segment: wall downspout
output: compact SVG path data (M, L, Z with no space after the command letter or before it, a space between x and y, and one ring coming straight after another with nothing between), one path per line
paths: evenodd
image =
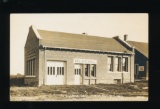
M46 83L46 71L45 58L45 47L44 50L44 68L43 66L44 70L43 69L44 72L44 86Z

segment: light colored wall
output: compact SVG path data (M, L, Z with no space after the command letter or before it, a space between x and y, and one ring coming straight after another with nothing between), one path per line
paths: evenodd
M65 61L66 63L66 74L67 72L66 79L66 84L71 85L75 84L74 83L74 64L73 62L74 58L85 59L90 59L97 60L96 71L96 82L97 84L102 83L114 83L114 79L122 79L122 72L107 72L107 56L109 55L105 54L87 53L77 52L63 51L48 50L44 51L39 51L39 85L43 84L45 76L44 77L44 72L47 72L47 65L46 67L47 60L61 61ZM134 82L134 60L133 56L129 56L128 58L129 62L128 61L129 65L128 72L124 72L123 74L124 80L123 82L125 83L130 82ZM84 77L84 81L83 82L84 84L88 84L88 80L86 80L90 78L88 78ZM93 83L93 80L91 80L90 83ZM45 56L45 60L44 62L44 58ZM115 56L117 56L116 54ZM130 73L131 71L131 75Z

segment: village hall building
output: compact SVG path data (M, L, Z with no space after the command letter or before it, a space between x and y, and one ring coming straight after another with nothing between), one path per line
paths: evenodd
M94 36L89 35L85 34L75 34L60 32L41 30L37 29L33 26L30 26L24 52L25 56L25 62L24 60L25 68L25 81L24 79L25 84L35 85L39 86L44 85L77 85L102 84L106 84L127 83L134 82L134 48L130 47L130 48L122 44L117 41L117 37L110 38Z

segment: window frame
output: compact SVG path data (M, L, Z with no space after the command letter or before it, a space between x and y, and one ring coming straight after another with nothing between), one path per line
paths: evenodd
M91 77L96 77L96 64L90 64L91 68Z
M85 64L85 75L86 77L90 77L90 64ZM87 68L87 72L86 74L86 70Z
M109 66L110 68L109 69L111 70L108 70L108 68L107 69L108 72L114 72L114 64L113 59L114 61L114 56L108 56L107 59L107 67ZM109 64L108 61L109 57L111 61L110 62Z
M28 59L26 62L26 70L25 77L36 77L36 58L30 58L32 59Z
M124 57L122 58L122 71L124 72L128 72L129 61L128 57ZM124 63L123 61L125 61L123 59L125 59L126 62ZM124 64L125 64L125 68L124 69ZM127 58L127 62L126 60Z
M121 63L122 59L120 56L116 56L118 57L115 57L115 64L114 65L116 73L117 72L121 72L122 70L121 65L122 67L122 61ZM117 62L116 64L116 60L117 58Z

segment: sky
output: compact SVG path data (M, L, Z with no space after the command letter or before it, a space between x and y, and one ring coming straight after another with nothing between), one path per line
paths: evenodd
M29 26L33 25L38 29L44 30L55 31L71 33L81 34L85 32L89 35L92 35L102 37L109 37L120 36L121 40L126 33L128 36L128 40L140 42L147 42L148 44L148 14L146 13L79 13L69 14L63 13L59 13L55 14L51 13L49 14L10 14L10 74L13 75L19 73L23 75L24 73L24 48L29 30Z

